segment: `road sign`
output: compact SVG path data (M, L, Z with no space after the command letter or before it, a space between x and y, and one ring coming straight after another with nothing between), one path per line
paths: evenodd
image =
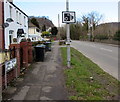
M65 23L75 23L76 22L76 18L75 13L74 11L63 11L62 14L62 22Z

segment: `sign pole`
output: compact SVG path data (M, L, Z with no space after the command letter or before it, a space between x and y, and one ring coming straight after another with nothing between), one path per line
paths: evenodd
M59 30L58 34L59 42L60 40L60 35L59 37L60 33L60 17L58 13L58 32Z
M71 65L70 63L71 59L70 52L70 27L68 22L66 25L67 31L66 29L67 33L67 65L69 69ZM67 0L66 3L66 11L69 11L69 1Z
M7 87L7 70L5 66L5 90Z

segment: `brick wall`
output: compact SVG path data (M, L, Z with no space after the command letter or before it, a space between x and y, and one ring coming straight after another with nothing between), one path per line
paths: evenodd
M4 31L2 27L3 23L4 23L4 13L3 6L4 2L0 1L0 49L4 49Z
M2 27L3 21L4 23L4 19L3 14L4 16L3 8L3 4L2 0L0 2L0 49L2 49L3 51L4 47L4 31ZM2 66L0 62L0 102L2 99Z

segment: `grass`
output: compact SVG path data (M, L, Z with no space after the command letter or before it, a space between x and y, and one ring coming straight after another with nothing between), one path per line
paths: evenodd
M71 48L71 67L73 67L69 69L65 69L64 74L65 72L66 80L66 86L68 87L69 95L70 93L69 98L71 100L117 100L119 87L118 88L119 81L114 78L107 73L102 70L99 66L86 57L84 55L73 48ZM67 56L66 52L66 48L61 48L61 50L63 61L63 65L67 66L66 65L67 63L66 58Z

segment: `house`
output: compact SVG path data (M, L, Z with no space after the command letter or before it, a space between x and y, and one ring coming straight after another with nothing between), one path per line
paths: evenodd
M0 0L0 76L0 89L2 89L7 88L7 84L15 78L17 78L20 74L20 70L21 72L22 68L26 68L28 67L28 63L31 63L32 61L32 43L24 40L24 42L20 41L23 39L27 39L28 37L28 16L20 9L15 5L14 5L12 0ZM16 65L17 63L17 67ZM16 73L15 71L16 69Z
M29 35L28 36L31 40L33 42L37 41L41 41L43 38L41 36L42 32L41 34L41 30L29 21L29 25L28 29Z
M28 38L28 16L20 9L15 5L13 4L12 0L4 0L3 8L3 12L4 16L3 15L4 19L3 17L4 21L3 23L4 31L4 38L5 44L4 42L5 46L5 49L9 49L10 44L13 43L13 39L16 38L18 44L19 43L21 42L21 39L26 38Z

